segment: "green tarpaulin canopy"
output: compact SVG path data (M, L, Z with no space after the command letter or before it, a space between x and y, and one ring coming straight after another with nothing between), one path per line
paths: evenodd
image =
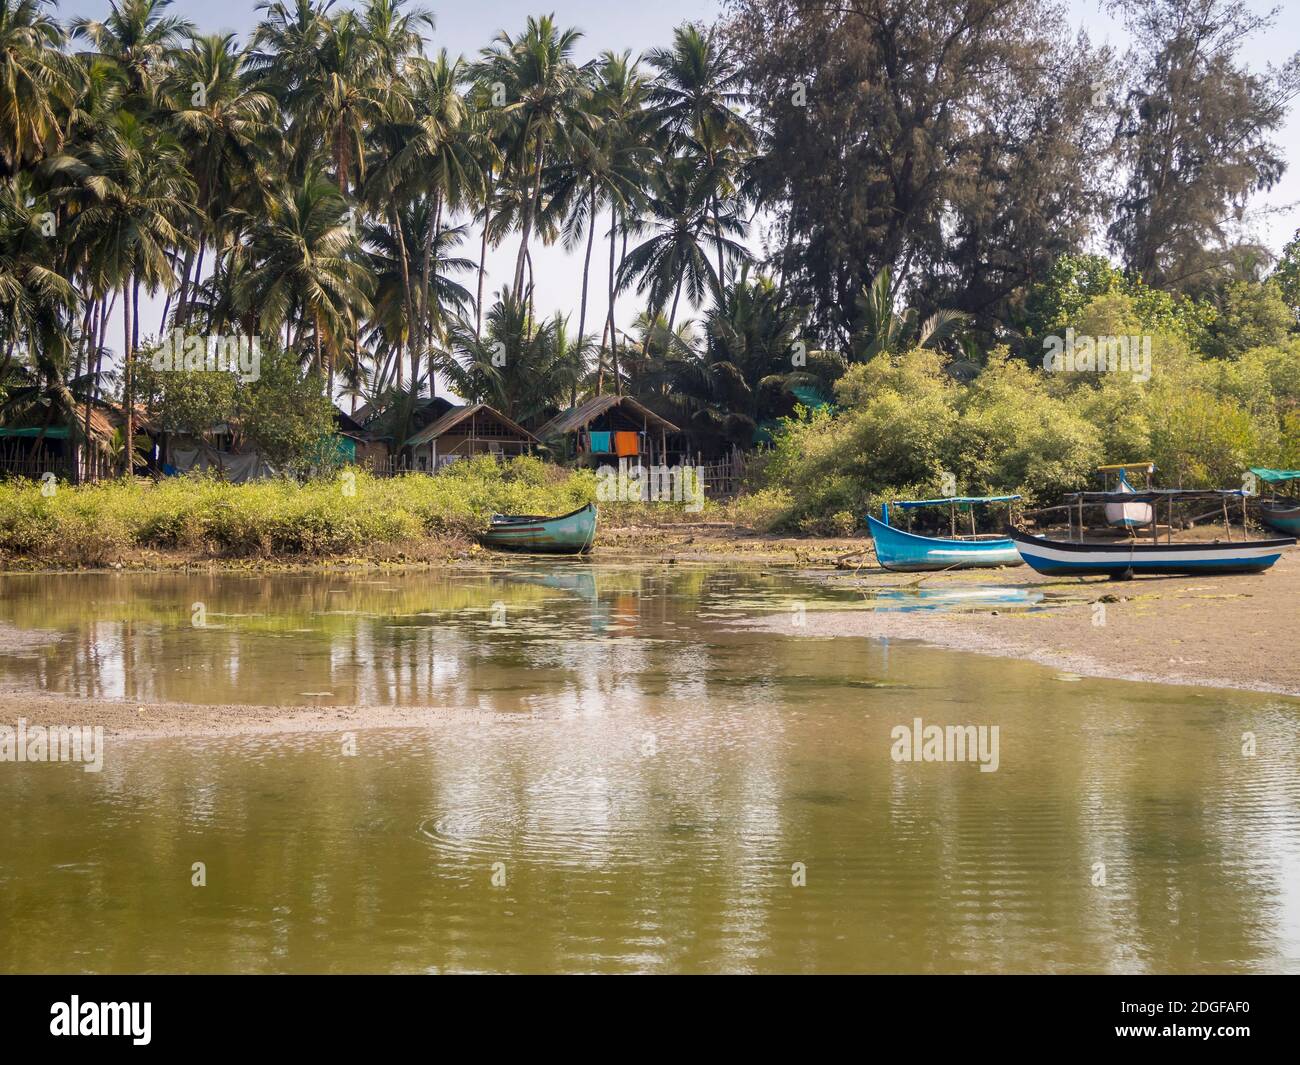
M1294 470L1278 470L1267 468L1251 468L1250 472L1266 482L1275 483L1300 479L1300 471Z
M36 438L42 434L42 430L38 427L12 428L0 427L0 436L7 437ZM44 431L44 437L48 439L65 439L68 435L68 430L66 426L51 426Z

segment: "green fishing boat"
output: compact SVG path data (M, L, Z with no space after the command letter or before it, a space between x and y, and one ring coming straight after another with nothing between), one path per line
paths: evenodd
M480 537L483 544L494 549L553 554L579 554L589 551L593 545L597 522L597 511L593 503L567 514L553 517L529 515L492 515L489 527Z

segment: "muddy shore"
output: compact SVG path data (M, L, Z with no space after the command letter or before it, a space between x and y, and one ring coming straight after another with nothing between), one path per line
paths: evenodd
M864 609L809 611L796 627L789 616L754 618L750 628L808 637L847 636L916 640L932 646L1027 660L1076 675L1164 683L1247 689L1300 696L1300 548L1290 548L1270 571L1260 575L1183 578L1141 578L1119 583L1102 578L1056 579L1039 576L1026 568L927 576L862 571L859 575L829 575L826 581L862 593ZM961 592L991 585L1007 590L1008 603L974 601L963 607ZM953 605L942 612L924 609L928 599L942 598L945 591L953 592ZM883 588L890 600L871 609L874 596ZM1017 596L1032 600L1037 592L1044 596L1037 604L1015 603Z

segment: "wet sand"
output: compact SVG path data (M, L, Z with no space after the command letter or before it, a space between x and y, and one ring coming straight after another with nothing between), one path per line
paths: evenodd
M1290 548L1270 571L1260 575L1181 578L1142 578L1116 583L1103 578L1065 579L1042 577L1025 568L928 575L873 572L827 576L827 583L862 591L866 608L875 589L959 589L981 586L1036 590L1067 602L1044 609L989 605L946 613L881 609L808 610L801 626L792 625L793 615L751 619L749 628L815 638L850 636L915 640L937 647L1022 659L1083 676L1254 690L1300 695L1300 548Z
M307 705L303 706L268 706L229 704L146 703L17 691L0 692L0 723L14 727L20 718L30 725L102 726L108 736L169 737L235 736L295 732L342 732L371 728L425 728L446 725L467 726L489 724L498 726L532 716L526 712L503 714L472 708Z

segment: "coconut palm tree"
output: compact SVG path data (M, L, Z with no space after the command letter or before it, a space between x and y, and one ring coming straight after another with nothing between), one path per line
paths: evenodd
M140 287L151 293L161 288L170 290L175 280L172 265L173 252L188 249L195 220L196 186L186 170L183 150L171 134L147 127L131 111L122 110L69 171L79 180L73 196L75 207L66 228L66 239L83 260L91 260L102 281L119 288L123 311L123 340L122 363L126 439L134 439L133 358L139 340L138 313Z
M633 215L642 203L645 182L653 157L647 114L643 107L643 80L629 52L618 53L604 52L589 73L593 87L580 136L571 138L569 155L556 169L559 176L550 188L551 202L565 212L564 237L566 247L575 247L586 237L578 325L579 336L585 336L589 287L589 272L598 217L605 206L609 205L610 274L612 286L618 222ZM611 309L606 321L607 337L613 327L611 290ZM617 368L616 339L610 345Z
M737 280L723 289L716 304L706 313L702 342L688 332L672 332L662 321L642 330L647 350L661 354L647 367L651 385L695 430L716 434L739 446L750 446L758 424L791 413L799 399L794 390L803 387L828 395L834 379L843 371L843 361L830 354L805 352L802 367L794 359L804 319L802 308L792 305L769 277L750 280L744 268Z
M406 79L420 136L416 139L418 159L415 188L432 198L432 216L421 232L419 281L420 303L418 310L420 329L415 354L446 333L445 318L432 286L437 273L434 260L445 213L461 208L476 200L483 190L483 176L479 166L478 133L468 121L469 111L461 90L468 77L468 68L460 59L450 60L444 48L432 61L418 60L409 65ZM431 354L429 369L431 387L435 376Z
M369 274L357 259L358 248L347 204L337 188L319 171L312 171L303 181L277 198L268 217L256 225L250 233L250 252L255 263L238 281L236 303L257 317L259 327L271 332L286 329L286 348L300 348L307 326L311 328L314 368L325 371L327 383L331 382L338 355L346 352L356 316L369 313Z
M899 354L912 348L936 346L957 333L969 319L969 315L957 310L939 309L921 322L914 307L901 312L896 311L891 269L886 265L877 273L870 286L864 286L856 298L857 322L851 341L852 356L857 361L866 361L880 354Z
M512 290L517 294L522 288L529 241L541 206L543 173L551 152L562 151L588 91L572 56L582 32L574 28L560 30L550 15L529 18L525 32L516 38L503 30L484 52L474 71L477 82L489 86L494 98L498 87L505 103L499 106L508 122L505 158L509 175L520 186L522 206L519 247Z
M102 22L78 16L70 21L72 38L87 40L99 55L112 61L122 73L131 95L147 102L165 74L169 53L196 30L189 20L165 14L173 0L110 0L110 15Z
M21 350L27 354L31 387L3 389L0 405L50 395L51 388L62 397L76 296L73 286L60 271L57 247L49 228L53 205L46 198L36 196L29 177L23 176L0 185L0 386L17 366L15 355Z
M737 194L736 180L743 162L754 151L755 131L739 110L746 100L743 88L743 72L730 57L716 29L704 29L687 23L674 31L672 47L649 50L645 61L658 72L649 92L649 102L668 137L668 151L685 151L701 160L701 178L707 186L717 250L717 275L725 284L722 215L728 202Z
M365 33L376 49L383 76L392 84L405 76L407 60L421 53L424 42L423 31L434 32L435 20L431 12L423 8L403 10L406 0L366 0L358 14Z
M707 292L721 297L721 281L709 258L711 247L721 257L743 258L746 252L736 239L744 234L744 222L730 209L716 214L712 187L699 180L699 164L688 158L680 157L667 162L652 180L648 204L648 218L642 223L651 235L629 253L619 272L618 287L622 291L635 280L638 294L647 294L649 305L655 313L665 308L672 297L667 327L672 330L683 288L694 305L702 306Z
M61 146L63 137L58 112L71 105L79 72L77 65L60 51L65 37L59 24L41 9L52 5L52 0L0 0L0 179L7 179Z
M374 309L378 334L388 349L400 350L402 339L409 334L406 294L408 278L404 276L401 256L403 246L425 246L427 235L430 252L427 268L422 258L414 266L413 287L430 293L431 304L437 309L437 323L442 327L450 317L460 318L466 316L473 304L472 294L451 276L475 270L474 261L453 254L468 234L465 226L443 227L433 236L435 204L431 198L424 197L406 206L397 216L396 224L388 226L371 224L366 229L364 242L369 252L367 262L375 278ZM420 366L412 359L410 384L417 390L422 379ZM437 370L431 357L426 371L431 375ZM429 340L445 339L445 331ZM431 271L427 280L422 271ZM435 390L430 376L431 393Z
M561 315L539 324L532 319L526 298L505 288L486 318L486 328L481 339L464 319L458 322L451 332L451 358L443 370L457 393L470 402L487 402L518 421L536 420L549 408L564 405L576 379L584 375L588 349L567 333L567 324Z
M318 144L327 150L340 194L347 198L352 189L365 183L365 139L369 127L382 118L387 85L383 76L385 54L366 33L364 25L354 12L346 11L336 18L326 20L314 61L302 82L290 88L283 99L285 108L300 120L300 145L313 152Z
M497 202L499 185L504 168L505 119L500 110L489 106L492 91L479 83L466 98L471 105L465 136L480 178L480 190L474 220L480 227L480 244L475 304L476 333L481 335L487 250L490 242L496 248L501 235L499 223L495 224L494 208Z
M295 87L302 85L316 68L318 53L327 30L328 13L334 2L330 0L317 4L310 0L295 0L291 4L280 0L264 0L255 7L263 16L252 37L246 62L249 68L258 78L262 86L278 100L283 102Z
M189 47L175 54L161 91L170 109L170 124L186 154L187 166L196 183L201 217L194 250L187 252L181 271L176 320L183 321L191 280L202 275L204 252L210 235L219 246L238 215L231 210L240 201L247 207L265 207L265 198L251 195L260 191L260 172L272 156L272 146L278 134L276 99L250 81L244 55L235 50L233 34L192 38Z

